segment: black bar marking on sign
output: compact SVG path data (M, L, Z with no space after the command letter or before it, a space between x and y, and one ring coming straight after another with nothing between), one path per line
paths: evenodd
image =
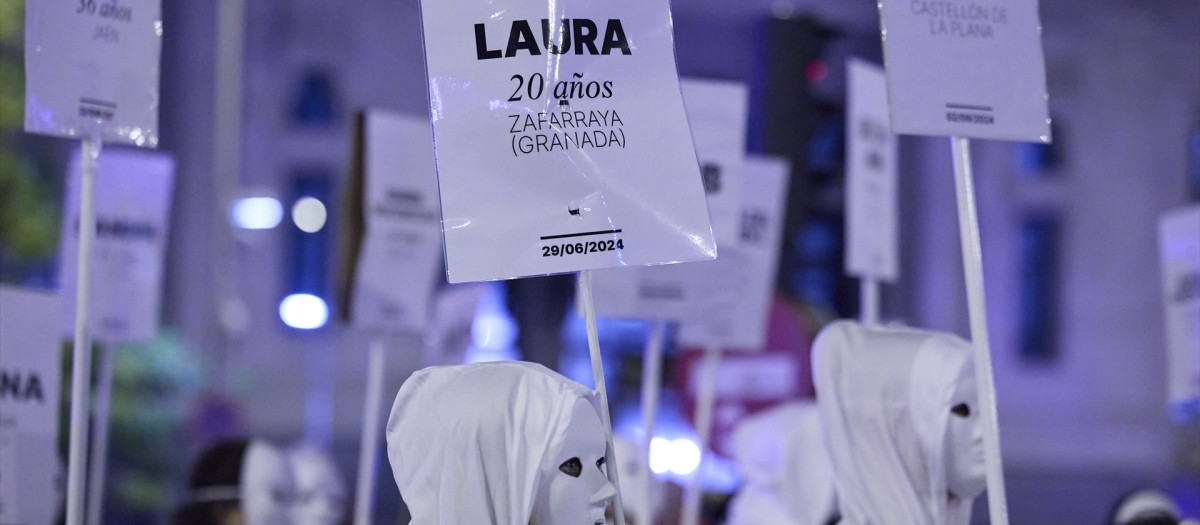
M993 108L990 106L973 105L963 104L954 104L948 103L944 106L949 109L974 110L979 111L992 112Z
M539 237L542 240L549 240L554 239L578 237L598 235L621 233L622 229L616 229L612 230L605 230L568 234L552 235Z
M118 108L117 107L117 103L113 102L90 98L83 97L79 99L81 103L86 104L114 109Z

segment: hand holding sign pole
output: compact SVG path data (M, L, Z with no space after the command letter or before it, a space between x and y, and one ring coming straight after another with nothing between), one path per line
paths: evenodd
M996 406L996 398L986 320L981 248L971 169L969 137L991 139L1050 142L1044 59L1040 39L1041 28L1036 0L992 0L985 2L883 0L880 4L892 126L894 133L950 136L955 171L958 218L980 405L982 412L990 516L992 525L1007 525L1008 521Z

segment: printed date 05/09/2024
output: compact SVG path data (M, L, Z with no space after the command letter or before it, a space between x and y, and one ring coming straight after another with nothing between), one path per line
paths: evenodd
M570 255L577 255L620 250L624 249L623 239L610 240L592 241L569 243L561 243L541 246L542 254L543 257L560 257Z

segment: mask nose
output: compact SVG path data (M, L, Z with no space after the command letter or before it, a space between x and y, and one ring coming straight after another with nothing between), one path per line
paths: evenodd
M615 497L616 493L615 487L606 477L602 477L603 482L601 486L595 491L591 497L591 505L596 506L606 505L609 502Z

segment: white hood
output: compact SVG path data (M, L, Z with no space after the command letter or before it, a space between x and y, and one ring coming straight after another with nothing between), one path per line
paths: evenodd
M833 469L827 453L816 403L810 400L785 403L744 419L734 431L734 455L746 481L731 503L729 525L825 525L836 512Z
M399 390L387 426L388 456L398 488L412 515L411 525L528 525L539 482L541 459L555 454L562 445L561 438L578 399L595 403L592 391L542 366L528 362L508 361L428 368L414 373Z
M948 498L945 475L945 441L953 393L960 379L971 372L972 358L970 343L952 335L908 329L863 327L854 322L838 321L823 329L814 343L813 370L821 416L833 465L843 525L967 525L972 502Z
M312 444L302 443L289 450L288 457L295 480L296 496L292 511L293 525L337 525L344 521L348 506L348 491L342 475L332 457L326 452Z

